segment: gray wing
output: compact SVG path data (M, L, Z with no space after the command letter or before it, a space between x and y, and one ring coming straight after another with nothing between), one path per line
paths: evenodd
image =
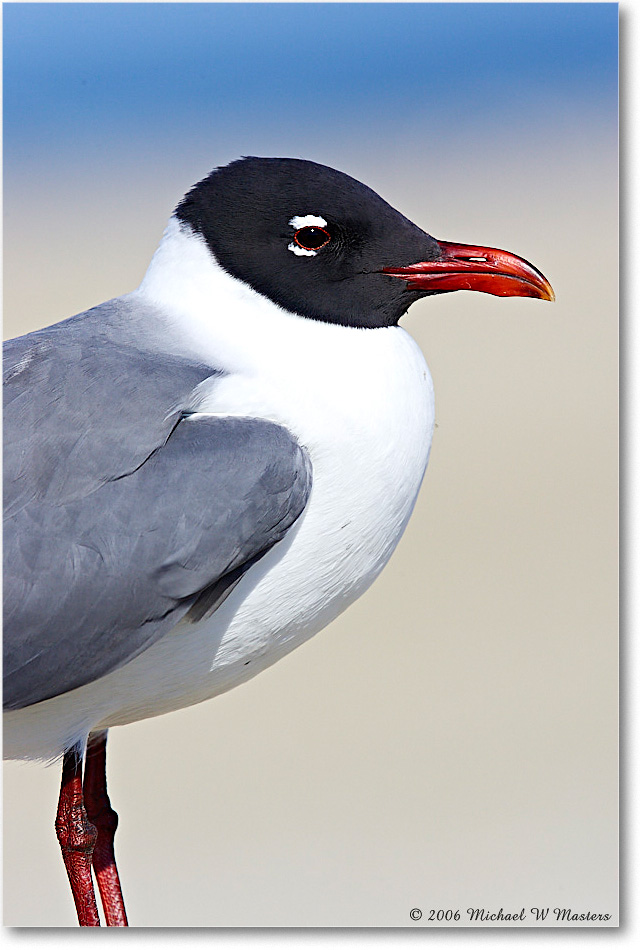
M102 463L95 431L99 414L83 427L81 410L76 415L77 430L70 435L54 425L60 444L40 425L33 425L19 438L10 405L18 399L24 408L30 401L15 392L8 405L9 435L6 463L13 480L5 479L10 509L5 522L5 602L4 703L6 708L20 708L81 686L123 665L157 640L190 610L196 619L215 607L244 571L284 536L304 509L312 483L308 455L285 428L262 420L243 418L191 417L177 404L163 412L163 402L143 419L142 450L127 424L120 447L114 433ZM189 378L204 378L195 368L182 369ZM34 399L46 403L36 378ZM57 373L49 367L38 370L49 380ZM49 405L48 424L61 418ZM24 368L38 369L38 354ZM107 411L117 432L116 412ZM127 412L127 399L120 401L120 412ZM89 386L84 397L94 404ZM99 458L85 458L95 448ZM43 445L46 461L37 455Z
M83 497L109 480L137 467L167 438L185 410L189 410L191 393L203 380L222 374L206 366L139 348L115 322L127 317L134 326L140 309L117 299L51 327L7 342L3 345L4 459L4 512L12 513L34 500L56 503Z

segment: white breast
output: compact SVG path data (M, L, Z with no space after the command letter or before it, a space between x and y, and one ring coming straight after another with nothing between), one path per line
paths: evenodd
M287 426L309 452L313 467L313 487L306 510L288 536L249 571L215 615L196 624L184 622L129 664L96 682L15 714L20 735L15 745L32 746L30 756L55 756L63 744L91 730L151 716L204 700L256 674L317 632L364 592L386 564L409 519L428 460L434 418L432 382L420 349L402 328L362 330L316 322L287 314L216 268L208 253L188 287L174 286L166 261L155 276L153 263L140 292L166 308L174 348L229 367L229 375L201 388L200 413L263 417ZM170 236L197 271L201 246L182 247L182 241L196 242L176 230Z

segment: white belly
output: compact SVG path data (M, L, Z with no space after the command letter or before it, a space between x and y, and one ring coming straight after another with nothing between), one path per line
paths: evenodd
M410 517L428 460L434 417L432 382L422 354L412 339L399 327L373 331L353 331L354 352L342 334L340 354L332 346L286 378L277 369L259 385L254 377L232 374L203 394L202 412L258 416L286 425L309 450L313 467L313 487L306 510L288 536L253 567L214 615L196 624L183 621L160 641L119 670L74 691L5 716L5 753L11 757L52 758L90 731L153 716L205 700L255 675L324 627L368 588L389 559ZM318 367L318 379L313 379L313 366Z

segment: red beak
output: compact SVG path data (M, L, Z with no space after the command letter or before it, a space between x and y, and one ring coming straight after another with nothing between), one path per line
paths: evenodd
M383 273L406 281L409 290L438 291L473 290L500 296L514 296L531 297L551 301L556 298L549 282L542 273L525 260L503 250L477 246L438 241L442 256L433 261L415 263L409 266L384 268Z

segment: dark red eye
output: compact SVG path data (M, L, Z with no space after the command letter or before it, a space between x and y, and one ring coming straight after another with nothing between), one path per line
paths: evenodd
M315 226L309 226L297 230L294 235L294 239L299 246L307 250L316 250L327 244L331 239L330 234L323 228Z

